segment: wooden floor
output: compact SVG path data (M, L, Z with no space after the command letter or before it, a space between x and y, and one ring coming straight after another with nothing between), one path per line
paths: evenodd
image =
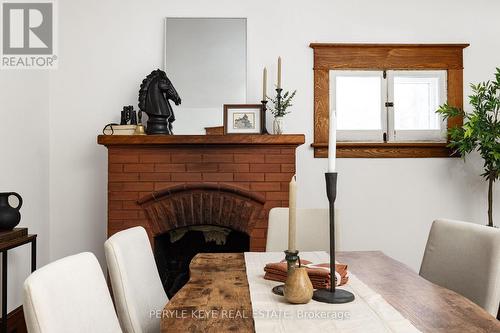
M7 317L7 332L10 333L27 333L27 329L24 317L23 311L23 307L19 305L19 307L10 312ZM0 317L0 324L2 320Z

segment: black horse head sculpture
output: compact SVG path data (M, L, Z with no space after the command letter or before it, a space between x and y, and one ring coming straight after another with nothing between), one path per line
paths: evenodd
M164 71L158 69L151 72L142 82L139 92L139 109L148 114L148 119L146 133L149 134L173 134L172 129L172 123L176 120L171 106L168 100L172 100L177 105L181 104L181 99L171 82Z

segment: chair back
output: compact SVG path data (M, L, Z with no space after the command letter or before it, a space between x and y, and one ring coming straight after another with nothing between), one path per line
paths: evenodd
M119 320L125 333L151 333L160 331L160 325L161 313L168 300L160 279L149 239L144 227L135 227L116 233L105 242L105 252L112 289Z
M297 223L296 230L297 234L296 245L300 251L325 251L329 252L329 209L318 209L296 209L297 219ZM288 248L288 232L289 208L271 208L269 215L268 232L267 236L266 251L270 252L283 251ZM336 242L340 233L339 233L337 220L336 223ZM337 242L337 250L339 244Z
M110 294L101 268L93 253L81 253L58 260L43 267L31 274L24 283L23 307L28 333L86 333L90 332L97 333L115 333L122 332L114 308Z
M442 219L438 219L433 222L429 235L419 274L428 280L443 287L450 289L470 299L496 317L500 300L500 229L465 222Z

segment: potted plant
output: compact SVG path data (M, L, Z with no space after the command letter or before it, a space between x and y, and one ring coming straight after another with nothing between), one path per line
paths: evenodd
M449 129L449 133L450 142L448 146L453 149L453 153L459 153L465 159L466 155L476 150L478 151L484 162L484 173L480 174L488 181L488 226L493 226L493 185L495 181L499 179L500 173L500 68L496 68L495 80L483 82L476 85L471 84L473 93L469 98L473 110L467 113L460 109L446 104L441 106L437 111L445 119L458 116L463 116L464 121L463 125Z
M275 98L267 97L272 101L273 105L270 110L274 117L273 126L273 134L283 134L284 128L284 124L283 117L287 114L291 112L287 110L290 106L292 106L291 102L294 97L296 93L296 90L291 93L289 91L285 92L283 96L281 96L281 89Z

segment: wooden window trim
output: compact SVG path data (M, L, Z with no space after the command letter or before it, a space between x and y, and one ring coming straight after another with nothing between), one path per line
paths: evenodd
M329 102L329 71L334 69L371 70L447 70L447 96L448 104L458 107L463 108L463 50L470 44L345 44L311 43L314 53L314 141L312 145L315 158L325 158L328 154ZM435 142L389 142L385 143L375 142L337 142L337 157L346 158L399 158L450 157L451 151L446 147L447 143ZM448 120L448 128L463 125L463 117L456 117Z

